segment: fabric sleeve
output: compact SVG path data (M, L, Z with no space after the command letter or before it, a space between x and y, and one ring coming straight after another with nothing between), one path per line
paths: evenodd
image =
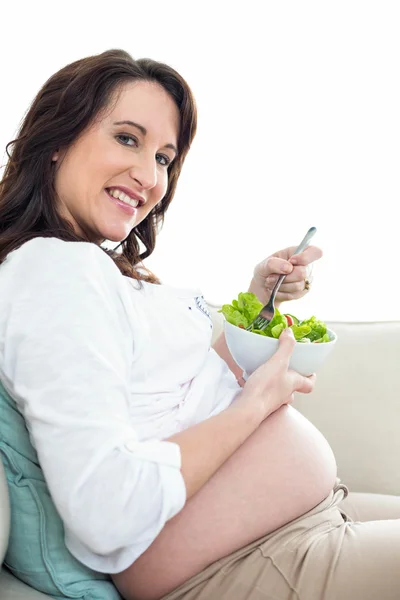
M13 257L15 271L13 301L7 321L4 368L5 377L25 419L52 497L65 526L67 545L78 560L99 571L99 557L105 557L104 570L109 573L121 571L151 544L166 522L183 507L187 495L181 471L180 446L166 441L139 441L129 417L129 383L135 357L140 349L140 329L126 283L112 260L95 244L68 242L40 238L27 243Z

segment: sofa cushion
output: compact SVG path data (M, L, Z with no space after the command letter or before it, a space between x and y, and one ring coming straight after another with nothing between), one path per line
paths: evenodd
M69 552L65 545L63 525L52 500L24 421L13 400L0 383L0 455L4 465L9 491L11 511L11 525L9 542L5 560L5 564L15 576L37 590L56 598L68 598L90 600L119 600L120 596L108 576L93 571L78 562Z

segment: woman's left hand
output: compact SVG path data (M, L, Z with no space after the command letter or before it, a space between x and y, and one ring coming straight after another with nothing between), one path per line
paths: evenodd
M283 273L287 275L280 288L276 296L275 303L277 307L283 302L298 299L304 296L310 288L311 280L311 266L314 261L320 259L322 255L322 250L315 246L309 246L300 254L292 256L297 247L293 246L275 253L256 265L248 291L254 293L263 304L267 304L274 286L279 276Z

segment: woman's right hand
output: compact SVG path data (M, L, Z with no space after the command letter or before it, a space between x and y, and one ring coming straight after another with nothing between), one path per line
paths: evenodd
M261 411L261 418L263 420L280 407L293 401L294 392L309 393L313 390L315 384L316 378L315 374L308 377L303 376L296 372L288 368L290 359L296 343L291 329L288 328L284 330L279 338L279 347L275 354L265 363L253 372L246 382L240 395L240 401L248 403L251 402L256 404Z

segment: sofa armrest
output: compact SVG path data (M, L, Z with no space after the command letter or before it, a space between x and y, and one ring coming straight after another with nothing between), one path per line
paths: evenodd
M0 567L2 563L7 549L9 536L10 524L10 505L9 501L8 488L3 465L0 452Z
M400 495L400 418L400 322L372 323L332 323L327 324L338 336L337 346L319 371L314 392L309 395L297 394L294 406L316 426L328 440L336 456L339 477L353 491L375 492ZM222 330L223 316L217 312L219 307L210 306L214 324L214 340Z

